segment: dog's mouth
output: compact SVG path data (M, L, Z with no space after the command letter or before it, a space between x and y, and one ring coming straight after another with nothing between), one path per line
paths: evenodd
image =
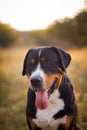
M44 90L39 90L39 88L36 92L36 95L35 104L38 109L43 110L41 109L46 109L48 107L48 103L50 95L53 93L56 88L57 83L58 79L56 77L51 87L47 90L46 89Z

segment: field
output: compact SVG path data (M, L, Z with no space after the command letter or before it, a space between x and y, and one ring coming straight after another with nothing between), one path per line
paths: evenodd
M17 48L1 49L0 52L0 129L3 130L28 130L28 129L25 116L26 96L28 87L28 80L26 76L24 77L22 77L22 72L23 60L28 49L27 47L19 47L21 48ZM87 130L87 48L82 48L84 49L68 50L72 57L72 61L68 69L67 68L67 73L69 76L74 87L76 91L76 95L78 107L78 119L79 125L84 129L82 130Z

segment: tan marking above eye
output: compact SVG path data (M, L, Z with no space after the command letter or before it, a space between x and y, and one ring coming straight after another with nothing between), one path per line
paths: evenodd
M40 61L41 59L41 62L44 62L46 60L45 57L41 57Z
M31 59L31 64L35 64L35 59Z

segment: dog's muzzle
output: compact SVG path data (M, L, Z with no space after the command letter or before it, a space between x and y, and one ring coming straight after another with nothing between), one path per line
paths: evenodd
M36 90L38 89L42 89L43 85L43 79L39 76L35 76L31 78L30 81L32 88Z

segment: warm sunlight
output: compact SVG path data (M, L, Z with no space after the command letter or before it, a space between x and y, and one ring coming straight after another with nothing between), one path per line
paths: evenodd
M0 21L3 22L10 24L13 27L19 30L27 30L40 29L45 28L50 24L56 19L59 19L65 17L73 17L78 11L84 7L84 0L35 0L6 0L0 0Z

